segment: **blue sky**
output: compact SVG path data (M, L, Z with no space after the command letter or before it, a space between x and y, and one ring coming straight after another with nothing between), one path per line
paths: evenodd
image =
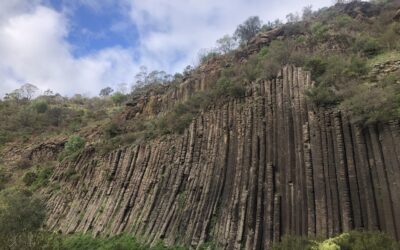
M279 19L284 20L287 13L298 12L305 6L312 5L315 10L332 4L332 0L269 0L119 0L1 0L0 5L0 53L3 57L0 61L0 97L27 82L37 85L42 90L51 89L64 95L79 93L92 96L97 94L102 87L109 86L116 88L121 83L131 84L141 65L145 65L150 69L159 69L172 73L181 71L187 65L196 63L198 53L201 49L214 47L216 40L226 34L232 34L237 26L250 16L257 15L264 21Z

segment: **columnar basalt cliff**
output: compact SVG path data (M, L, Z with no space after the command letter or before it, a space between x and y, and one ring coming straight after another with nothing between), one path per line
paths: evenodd
M277 241L285 234L331 236L354 228L377 229L385 231L395 238L400 239L400 131L400 124L397 120L385 125L362 127L351 123L346 115L337 111L317 108L307 103L303 94L306 87L312 84L311 75L300 68L286 66L275 79L270 81L260 81L251 85L245 98L231 101L220 107L214 107L202 113L182 135L173 135L154 140L146 144L119 149L105 157L99 157L93 149L87 149L76 161L62 164L55 171L51 181L60 183L62 189L57 192L48 192L49 217L47 227L65 233L78 232L90 232L96 235L113 235L123 233L135 235L150 243L161 239L168 243L181 243L195 248L205 242L211 241L223 249L269 249L272 242Z

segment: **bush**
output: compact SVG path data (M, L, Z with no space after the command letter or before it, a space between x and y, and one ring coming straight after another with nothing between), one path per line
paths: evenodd
M22 180L26 186L31 186L37 179L37 174L33 172L27 172L24 176Z
M46 101L40 100L39 100L32 102L32 104L31 105L34 110L38 113L45 113L48 109L48 105Z
M320 250L325 245L331 244L335 244L341 248L339 249L370 250L377 250L381 249L390 250L395 250L400 248L400 244L385 234L381 232L373 232L354 231L347 233L343 233L343 234L332 239L327 240L319 244Z
M341 108L349 112L352 116L352 120L355 121L367 124L381 122L386 122L400 117L400 88L397 82L400 76L399 73L394 73L387 76L378 84L370 84L366 83L355 86L349 90L345 99L341 104Z
M85 145L85 140L81 137L77 135L73 135L75 136L71 136L67 142L66 141L65 147L60 157L60 160L62 160L66 158L70 158L74 159L83 149Z
M287 235L282 238L281 242L275 243L273 244L272 249L273 250L314 250L316 243L312 242L312 241L306 238L295 236Z
M103 250L112 250L116 249L123 250L182 250L187 249L182 247L168 247L160 241L156 246L151 247L145 244L138 242L134 237L127 235L123 235L115 236L107 238L99 238L101 237L93 238L91 235L77 234L75 235L65 236L63 240L63 245L64 249L73 250L90 250L94 249Z
M317 57L311 57L307 59L304 66L306 67L304 68L312 72L314 78L318 78L323 75L326 71L327 67L327 62L325 61L320 57L316 56Z
M382 48L376 39L369 37L371 36L360 35L362 36L357 37L355 42L353 48L355 51L355 52L359 52L368 57L371 57L376 55L380 53Z
M241 98L245 96L245 88L242 84L235 82L233 82L226 78L221 78L217 81L216 88L216 93L218 97L225 96L227 96L235 98Z
M121 130L119 126L115 123L111 123L107 125L104 131L105 136L108 138L113 138L121 133Z
M0 235L4 236L8 235L9 236L30 232L37 230L42 226L45 218L45 207L44 203L30 192L25 190L7 189L0 192Z
M126 101L127 97L127 96L120 92L118 92L114 93L111 97L112 101L117 105L120 105Z
M10 176L10 174L6 172L6 170L2 167L0 165L0 191L5 188L5 185L9 182Z
M32 183L32 189L35 190L47 186L49 182L49 180L53 172L53 167L49 166L40 166L36 174L37 176L36 180Z
M341 249L346 250L396 250L400 248L400 244L383 233L382 232L352 231L329 239L321 241L309 238L304 238L293 236L285 236L282 241L274 244L272 248L274 250L326 250L328 249L337 250Z
M321 84L316 86L312 87L305 92L307 98L317 106L321 106L325 107L330 106L334 106L339 103L339 98L336 93L332 90L332 88L324 84Z
M325 41L327 38L328 33L329 29L329 27L320 22L314 22L311 27L311 31L313 38L317 41Z

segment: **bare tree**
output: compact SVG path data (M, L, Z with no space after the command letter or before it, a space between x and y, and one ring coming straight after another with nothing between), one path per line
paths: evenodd
M26 100L31 100L35 94L39 89L34 85L29 83L25 83L27 84L22 85L20 89L22 97L28 99Z
M303 8L302 19L306 21L311 19L313 15L312 5L309 5Z
M233 37L230 36L230 35L226 35L216 41L217 45L217 51L223 54L227 53L231 51L236 48L237 44Z

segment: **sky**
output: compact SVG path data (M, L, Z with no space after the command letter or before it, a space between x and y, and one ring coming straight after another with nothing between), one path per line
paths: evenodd
M277 19L285 20L287 13L301 13L302 7L312 5L314 10L331 5L333 0L174 0L0 0L0 98L25 83L30 83L37 86L43 91L50 89L67 97L77 93L89 96L96 96L103 87L110 86L116 90L121 83L131 85L141 65L147 66L149 70L163 70L169 73L181 72L185 66L195 64L200 50L214 47L217 39L227 34L233 34L237 26L251 16L258 16L265 22Z

